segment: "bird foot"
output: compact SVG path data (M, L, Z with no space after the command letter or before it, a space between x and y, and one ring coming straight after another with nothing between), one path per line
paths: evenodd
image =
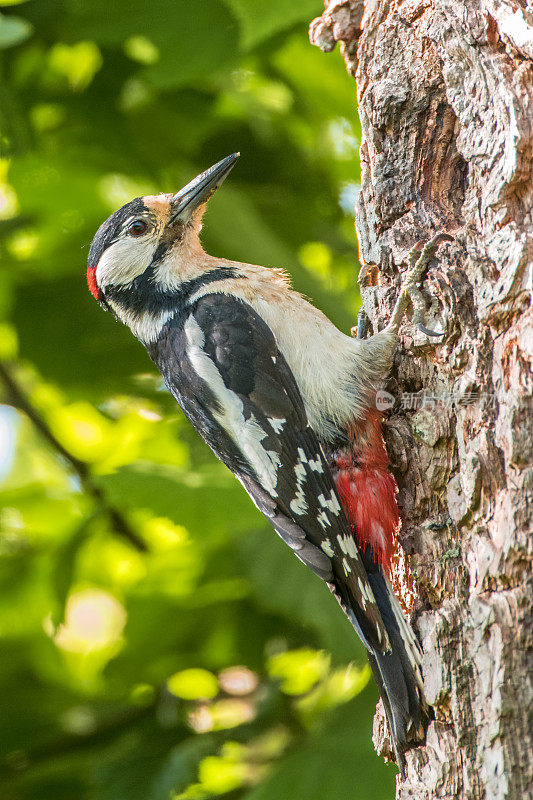
M401 323L409 302L411 302L413 309L413 322L425 335L438 337L442 336L444 332L435 332L424 326L425 310L425 304L423 296L417 285L441 243L445 241L453 241L453 236L440 232L422 247L420 243L414 246L408 255L408 270L403 282L387 328L397 332Z

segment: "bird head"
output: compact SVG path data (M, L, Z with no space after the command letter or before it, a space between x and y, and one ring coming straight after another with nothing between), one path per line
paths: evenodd
M194 254L201 250L198 238L202 216L208 200L228 175L239 155L235 153L223 159L195 178L175 194L162 194L136 198L112 214L99 228L90 247L87 271L87 280L90 291L103 307L115 310L115 302L147 289L154 291L172 288L191 278L190 271L195 261Z

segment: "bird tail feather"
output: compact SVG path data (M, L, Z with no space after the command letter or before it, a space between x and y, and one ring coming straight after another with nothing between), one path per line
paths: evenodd
M424 697L421 667L422 651L394 593L388 578L381 571L369 572L368 577L390 640L391 650L385 654L374 649L368 652L369 661L382 698L397 762L402 772L405 771L405 751L423 739L426 727L431 715L431 710Z

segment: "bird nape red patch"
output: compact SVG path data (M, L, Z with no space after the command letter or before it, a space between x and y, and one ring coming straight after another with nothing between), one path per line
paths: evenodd
M388 470L389 461L381 431L381 415L377 412L368 417L361 429L352 432L353 448L344 448L333 455L333 474L340 499L351 526L358 548L363 551L369 546L378 562L385 572L390 575L392 557L396 549L399 524L399 516L396 498L397 492L396 480Z
M96 280L96 267L88 267L87 272L87 281L89 289L91 293L97 301L99 298L99 289Z

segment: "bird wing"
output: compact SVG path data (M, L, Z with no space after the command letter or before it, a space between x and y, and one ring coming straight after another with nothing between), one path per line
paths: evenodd
M308 423L303 402L294 377L278 347L272 331L251 306L233 296L211 293L202 297L177 320L167 326L151 355L161 370L168 386L193 424L216 454L237 476L256 505L298 557L329 585L365 643L383 652L389 648L389 640L346 516L341 506L330 469L316 435Z

